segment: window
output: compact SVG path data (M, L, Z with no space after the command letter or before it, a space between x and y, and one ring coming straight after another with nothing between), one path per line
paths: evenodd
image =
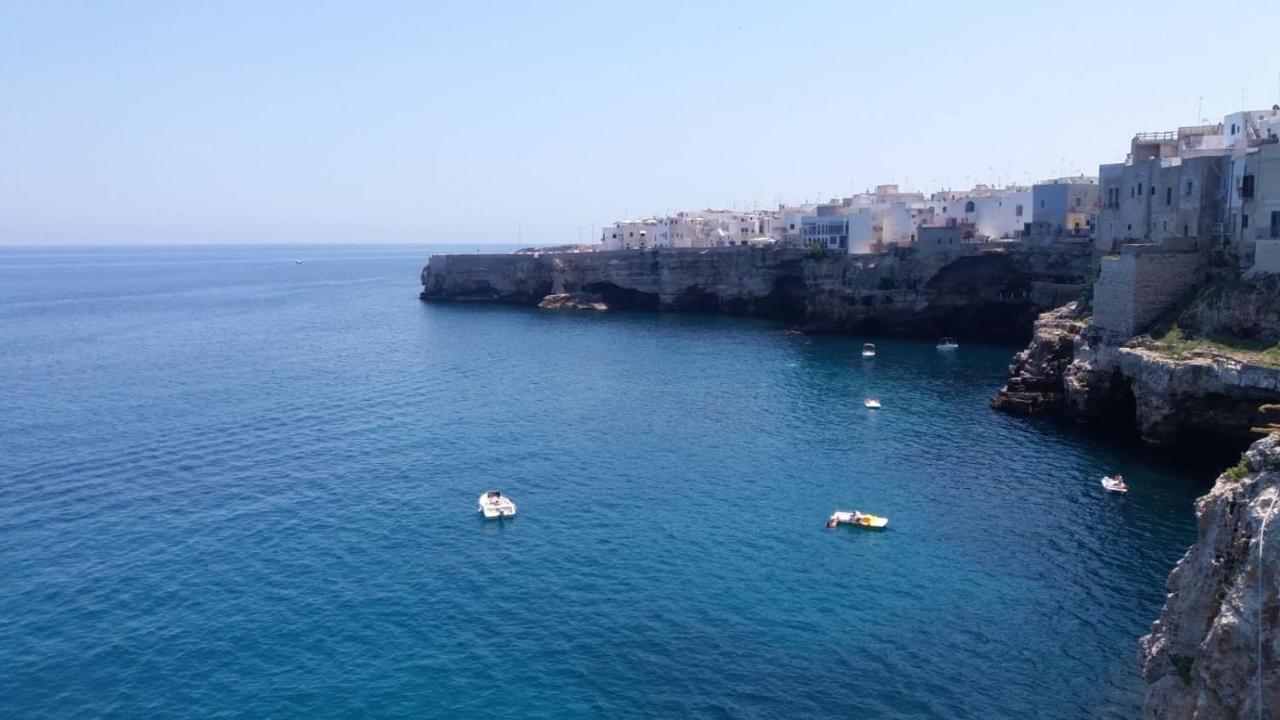
M1192 193L1193 185L1192 181L1188 180L1186 186L1185 195L1190 196Z
M1241 214L1241 230L1246 230L1249 226L1249 218L1248 214Z
M1189 228L1189 226L1184 224L1183 232L1183 236L1186 237L1190 237Z
M1078 196L1075 199L1075 200L1074 204L1076 208L1080 208L1082 205L1082 197Z
M1127 231L1131 232L1132 230L1132 224L1128 224L1127 227Z
M1040 208L1043 209L1045 208L1045 200L1042 199L1040 202Z
M1162 221L1162 230L1167 231L1167 219L1166 221Z
M1166 206L1171 205L1172 201L1172 195L1173 189L1171 186L1166 188Z
M1137 188L1137 195L1140 196L1142 195L1143 189L1142 183L1138 183Z
M1250 199L1254 197L1254 176L1249 174L1243 175L1241 190L1242 197L1246 199Z
M967 213L974 212L975 208L975 204L972 200L965 203L965 212Z
M1272 211L1270 218L1270 238L1280 238L1280 211Z
M1019 203L1015 208L1015 217L1023 217L1023 206Z

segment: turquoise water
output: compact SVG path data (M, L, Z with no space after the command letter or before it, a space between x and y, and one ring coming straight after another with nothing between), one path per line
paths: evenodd
M952 356L917 341L881 340L875 361L860 359L861 338L794 336L769 322L705 316L560 313L508 307L424 305L415 298L423 247L0 249L0 717L705 717L1062 718L1134 716L1140 692L1135 642L1159 612L1166 574L1194 537L1192 502L1212 476L1048 422L1011 418L987 409L1014 348L968 345ZM521 509L514 521L485 523L474 514L477 494L492 486L510 493ZM886 514L892 523L883 533L823 526L836 507ZM1129 496L1103 495L1097 478L1118 468L1130 479ZM861 407L867 394L883 398L879 413Z

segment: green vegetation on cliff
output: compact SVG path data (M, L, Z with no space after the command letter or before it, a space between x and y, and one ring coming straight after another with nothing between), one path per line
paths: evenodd
M1280 278L1269 275L1251 279L1233 278L1209 283L1193 291L1151 329L1139 342L1174 359L1183 360L1199 357L1226 357L1250 364L1280 369Z

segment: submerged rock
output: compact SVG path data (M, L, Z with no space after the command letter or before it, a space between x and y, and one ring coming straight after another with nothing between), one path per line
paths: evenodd
M600 311L607 310L608 306L599 295L587 293L557 293L545 295L538 304L538 307L546 309L593 310Z
M1253 444L1236 467L1222 474L1211 491L1197 501L1198 539L1168 577L1168 599L1150 634L1140 640L1142 672L1147 688L1143 715L1151 720L1280 718L1280 511L1280 436L1272 435Z

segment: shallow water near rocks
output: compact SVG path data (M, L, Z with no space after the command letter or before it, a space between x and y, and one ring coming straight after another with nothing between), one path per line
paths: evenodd
M710 316L576 312L418 302L417 274L429 251L421 247L0 248L0 715L7 717L335 716L464 717L791 717L824 714L895 718L1132 718L1141 696L1135 642L1158 614L1168 572L1194 538L1192 502L1213 476L1043 422L1004 416L987 408L1016 348L964 344L957 353L938 353L932 342L790 335L774 322ZM519 518L493 523L477 518L476 497L498 487L519 502ZM889 516L886 531L823 527L836 507ZM1129 479L1127 496L1104 494L1098 479L1118 469ZM866 339L878 344L874 361L859 357ZM864 396L881 398L883 410L864 409Z

